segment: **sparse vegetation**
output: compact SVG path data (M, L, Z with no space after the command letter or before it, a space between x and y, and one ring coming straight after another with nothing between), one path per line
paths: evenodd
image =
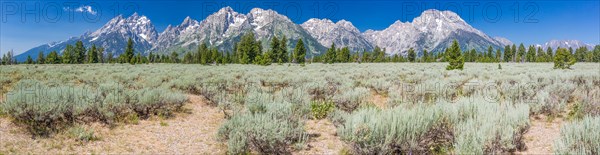
M69 65L19 65L3 66L0 75L5 98L0 107L6 112L6 116L35 136L50 136L61 131L67 132L88 122L112 126L116 124L146 124L139 121L154 116L161 117L160 122L150 123L166 129L177 125L162 119L171 116L181 108L187 99L186 93L200 96L200 100L225 115L217 136L226 144L224 150L231 154L248 153L282 154L291 153L303 148L311 148L305 143L315 138L306 132L306 121L330 121L337 129L337 136L348 145L347 152L360 154L379 153L419 153L480 154L509 153L521 150L525 147L523 135L529 131L529 116L541 115L577 123L589 118L599 116L600 78L588 72L597 71L597 64L579 63L570 70L554 70L551 63L504 63L501 70L496 70L497 64L464 64L463 72L445 70L446 63L419 64L415 63L395 64L332 64L312 63L304 67L297 65L281 65L261 66L232 64L219 66L199 65L157 64L131 66L127 64ZM101 136L84 126L85 130L79 130L83 138L74 138L84 142ZM373 106L375 96L385 98L386 106ZM582 139L570 138L569 143ZM308 120L314 118L322 120Z
M600 117L585 117L584 119L570 123L564 125L561 129L560 138L555 143L555 148L554 152L557 154L600 154L600 132L598 132L600 129Z

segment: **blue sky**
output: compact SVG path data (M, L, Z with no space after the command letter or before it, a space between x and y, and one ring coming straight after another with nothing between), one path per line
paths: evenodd
M285 0L281 1L269 0L248 1L210 0L205 1L197 0L177 1L173 0L123 1L46 1L24 0L19 1L3 0L0 4L0 51L3 53L11 49L18 53L39 45L55 41L61 41L99 28L116 15L121 14L128 16L135 12L148 17L155 25L160 34L169 24L177 25L187 16L200 21L225 6L230 6L237 12L246 13L255 7L274 10L289 17L293 21L299 24L311 18L329 18L335 22L342 19L350 21L361 31L365 31L369 29L381 30L386 28L396 21L411 21L423 11L428 9L449 10L458 13L467 23L491 36L502 36L516 43L535 44L540 44L553 39L570 39L581 40L586 43L600 44L600 0L581 0L577 1L557 0L529 1L412 1L377 0L339 1L323 1L319 0L297 1Z

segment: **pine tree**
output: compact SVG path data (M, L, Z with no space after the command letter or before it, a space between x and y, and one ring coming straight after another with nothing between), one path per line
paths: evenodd
M192 63L193 61L193 57L191 53L192 52L186 52L186 54L185 54L183 59L183 63L188 64Z
M243 36L241 41L238 43L237 50L240 55L239 56L239 63L244 64L249 64L254 62L256 57L262 50L260 49L261 47L260 43L257 42L254 37L254 33L250 32Z
M97 50L97 58L99 63L106 63L106 60L104 54L105 49L103 47L99 47Z
M294 61L295 63L304 64L305 60L306 52L306 50L303 42L302 39L299 39L294 50Z
M446 57L449 63L449 64L446 68L446 70L451 70L458 69L462 70L464 66L464 59L462 55L462 52L459 45L457 40L454 40L451 46L448 50L448 53L446 53Z
M33 64L34 62L31 56L29 55L28 55L26 60L26 64Z
M98 63L98 57L97 50L95 44L93 44L89 51L88 58L88 63Z
M134 64L135 62L130 60L134 57L134 47L133 42L131 38L129 38L127 44L123 59L124 62L120 62L123 63L127 63Z
M350 51L348 47L342 47L344 48L340 49L338 54L337 55L337 62L339 62L344 63L349 62L350 58Z
M114 63L114 59L113 61L114 57L113 52L109 51L108 53L107 51L107 62L110 63Z
M547 47L546 53L547 57L548 58L546 62L550 62L553 61L553 57L554 57L553 51L551 47Z
M385 56L385 51L380 48L381 47L376 46L373 51L372 54L371 61L369 62L384 62Z
M412 47L408 50L408 58L409 62L415 62L416 58L416 53Z
M506 62L510 62L512 60L511 51L510 51L511 49L509 45L506 45L504 49L504 55L503 59L505 59L502 61Z
M493 62L493 58L495 57L493 54L493 48L492 46L488 46L487 52L485 58L486 56L486 58L485 62Z
M502 60L502 54L500 49L497 49L496 52L495 56L495 60L493 61L497 62L501 62Z
M554 57L554 69L569 69L576 61L576 59L570 52L563 48L558 48Z
M547 61L547 57L546 54L541 47L538 47L537 50L536 62L545 62Z
M327 63L335 63L336 61L336 52L337 54L336 49L337 51L335 44L336 43L332 43L330 47L326 52L325 54L324 61L322 62Z
M511 61L515 62L519 62L517 59L517 49L515 44L513 44L511 48Z
M532 44L531 46L529 46L526 57L526 61L529 62L535 62L536 60L535 61L536 53L535 48Z
M525 60L526 50L523 44L521 43L519 46L519 47L517 55L517 62L523 62Z
M280 40L276 37L278 36L273 36L273 38L271 38L270 46L270 50L268 51L272 52L270 54L271 58L271 62L281 62L281 56L280 56L282 52L279 50L281 50L280 45Z
M80 40L76 42L75 49L74 48L75 54L75 63L80 64L84 63L85 62L86 54L86 48L84 46L82 41Z
M364 63L372 62L372 58L370 53L366 51L363 51L362 55L361 62L366 62ZM377 46L376 48L378 48Z
M66 64L74 64L76 62L75 58L74 54L75 56L74 50L72 45L66 45L66 47L64 51L63 52L63 63Z
M44 55L42 51L41 50L38 54L37 59L36 60L37 64L44 64L45 62L45 60Z
M280 63L284 63L289 62L288 54L287 43L287 37L284 35L279 43L279 49L278 58L277 62Z
M50 52L46 58L46 62L44 63L49 64L57 64L61 63L59 57L58 58L58 53L55 51L51 51L53 52Z
M425 62L430 62L430 56L429 52L425 49L423 52L423 54L422 61Z
M584 47L580 47L576 49L575 53L575 57L578 62L584 62L585 60L586 54L588 50L587 47L583 46Z
M179 57L178 59L179 56L177 52L173 51L171 54L170 59L171 61L169 62L174 63L179 63Z

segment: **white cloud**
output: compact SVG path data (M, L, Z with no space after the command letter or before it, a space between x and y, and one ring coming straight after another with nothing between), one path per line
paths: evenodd
M73 9L72 9L68 7L64 7L63 10L66 11L70 11L83 12L87 12L93 15L96 15L97 13L91 6L87 5L85 6L81 6L77 8Z

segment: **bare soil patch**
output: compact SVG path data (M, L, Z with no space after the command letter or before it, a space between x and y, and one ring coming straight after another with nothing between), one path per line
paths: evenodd
M553 154L553 147L555 140L560 137L560 128L563 123L562 118L556 118L549 121L546 116L539 116L530 118L531 126L528 132L524 134L525 141L527 148L527 150L520 152L516 152L519 154Z
M293 152L293 154L328 154L328 155L335 154L339 154L340 150L341 150L346 146L340 139L337 135L337 131L334 125L330 121L326 119L321 120L307 120L305 125L305 129L306 129L310 136L305 149Z

